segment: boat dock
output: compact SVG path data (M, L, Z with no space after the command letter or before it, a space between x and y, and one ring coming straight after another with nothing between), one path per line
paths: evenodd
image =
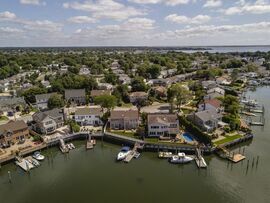
M62 153L68 153L69 151L69 149L65 143L63 139L60 139L60 149Z
M16 165L17 165L23 169L23 170L28 172L29 171L35 167L32 163L29 162L26 158L16 157L16 160L18 161L15 161Z
M143 144L136 142L132 150L126 157L124 160L125 163L129 163L135 156L136 159L136 157L138 158L140 154L139 153L137 150L140 149L142 149L144 145L145 144Z
M234 152L231 152L224 147L220 147L218 148L222 151L220 152L224 154L223 155L221 154L220 153L221 157L222 157L227 159L233 162L233 163L237 163L245 159L246 157L243 155L239 153L235 154ZM240 153L240 150L239 151Z
M201 151L198 147L197 149L196 147L195 156L194 158L196 163L198 167L199 168L206 168L207 166L207 165L201 153Z
M93 149L95 144L96 144L96 140L95 139L91 139L91 138L90 134L86 143L86 149Z

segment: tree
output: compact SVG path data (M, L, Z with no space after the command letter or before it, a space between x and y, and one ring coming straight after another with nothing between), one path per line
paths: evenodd
M160 65L155 64L151 66L149 66L151 67L147 69L147 72L151 79L152 78L157 78L160 74L161 69Z
M34 103L36 102L35 97L35 95L40 94L42 94L47 93L47 89L46 88L36 87L32 87L28 89L23 92L22 94L27 102Z
M111 95L101 95L94 98L94 103L100 105L103 109L106 108L110 111L112 109L116 106L117 102L117 100L115 96Z
M171 105L176 104L177 108L180 110L181 105L186 102L191 98L191 92L186 88L179 83L172 85L168 90L168 100Z
M144 81L144 78L142 77L137 76L139 77L135 77L132 81L131 83L132 89L133 92L140 91L146 91L148 88Z
M62 97L63 96L58 94L54 94L49 98L48 103L48 108L50 109L57 108L61 108L63 107L65 103Z

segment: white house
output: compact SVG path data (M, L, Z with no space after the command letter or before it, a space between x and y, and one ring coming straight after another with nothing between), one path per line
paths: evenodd
M89 107L91 108L85 107L87 108L78 108L75 113L74 118L74 120L78 123L83 126L89 125L94 126L99 126L103 125L103 123L101 119L102 114L102 110L101 107Z

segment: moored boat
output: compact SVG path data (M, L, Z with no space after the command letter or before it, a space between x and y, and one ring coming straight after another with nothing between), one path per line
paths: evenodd
M117 161L120 161L126 158L127 155L131 152L130 147L126 146L124 147L122 147L120 152L118 153L117 157Z
M178 153L177 155L173 155L170 159L170 161L169 159L170 163L181 164L190 162L194 159L193 158L185 155L185 153Z
M44 160L45 158L46 157L39 152L35 152L33 156L32 157L37 160L40 161Z

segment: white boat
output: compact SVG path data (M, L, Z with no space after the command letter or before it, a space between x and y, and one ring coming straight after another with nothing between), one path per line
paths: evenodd
M75 149L75 147L73 143L70 143L71 148L74 149Z
M27 158L26 158L28 162L29 162L35 166L36 167L40 166L39 160L38 162L36 159L35 159L31 157Z
M130 147L129 147L125 146L127 147L122 147L121 151L118 153L117 157L117 161L120 161L126 158L129 153L131 152Z
M73 149L70 143L68 144L67 145L68 149L71 150Z
M171 162L169 163L173 163L178 164L191 162L193 159L194 158L185 155L185 153L178 153L177 155L173 155L169 161Z
M44 157L40 152L35 152L33 156L32 157L37 160L40 161L44 160L45 159L45 155Z

